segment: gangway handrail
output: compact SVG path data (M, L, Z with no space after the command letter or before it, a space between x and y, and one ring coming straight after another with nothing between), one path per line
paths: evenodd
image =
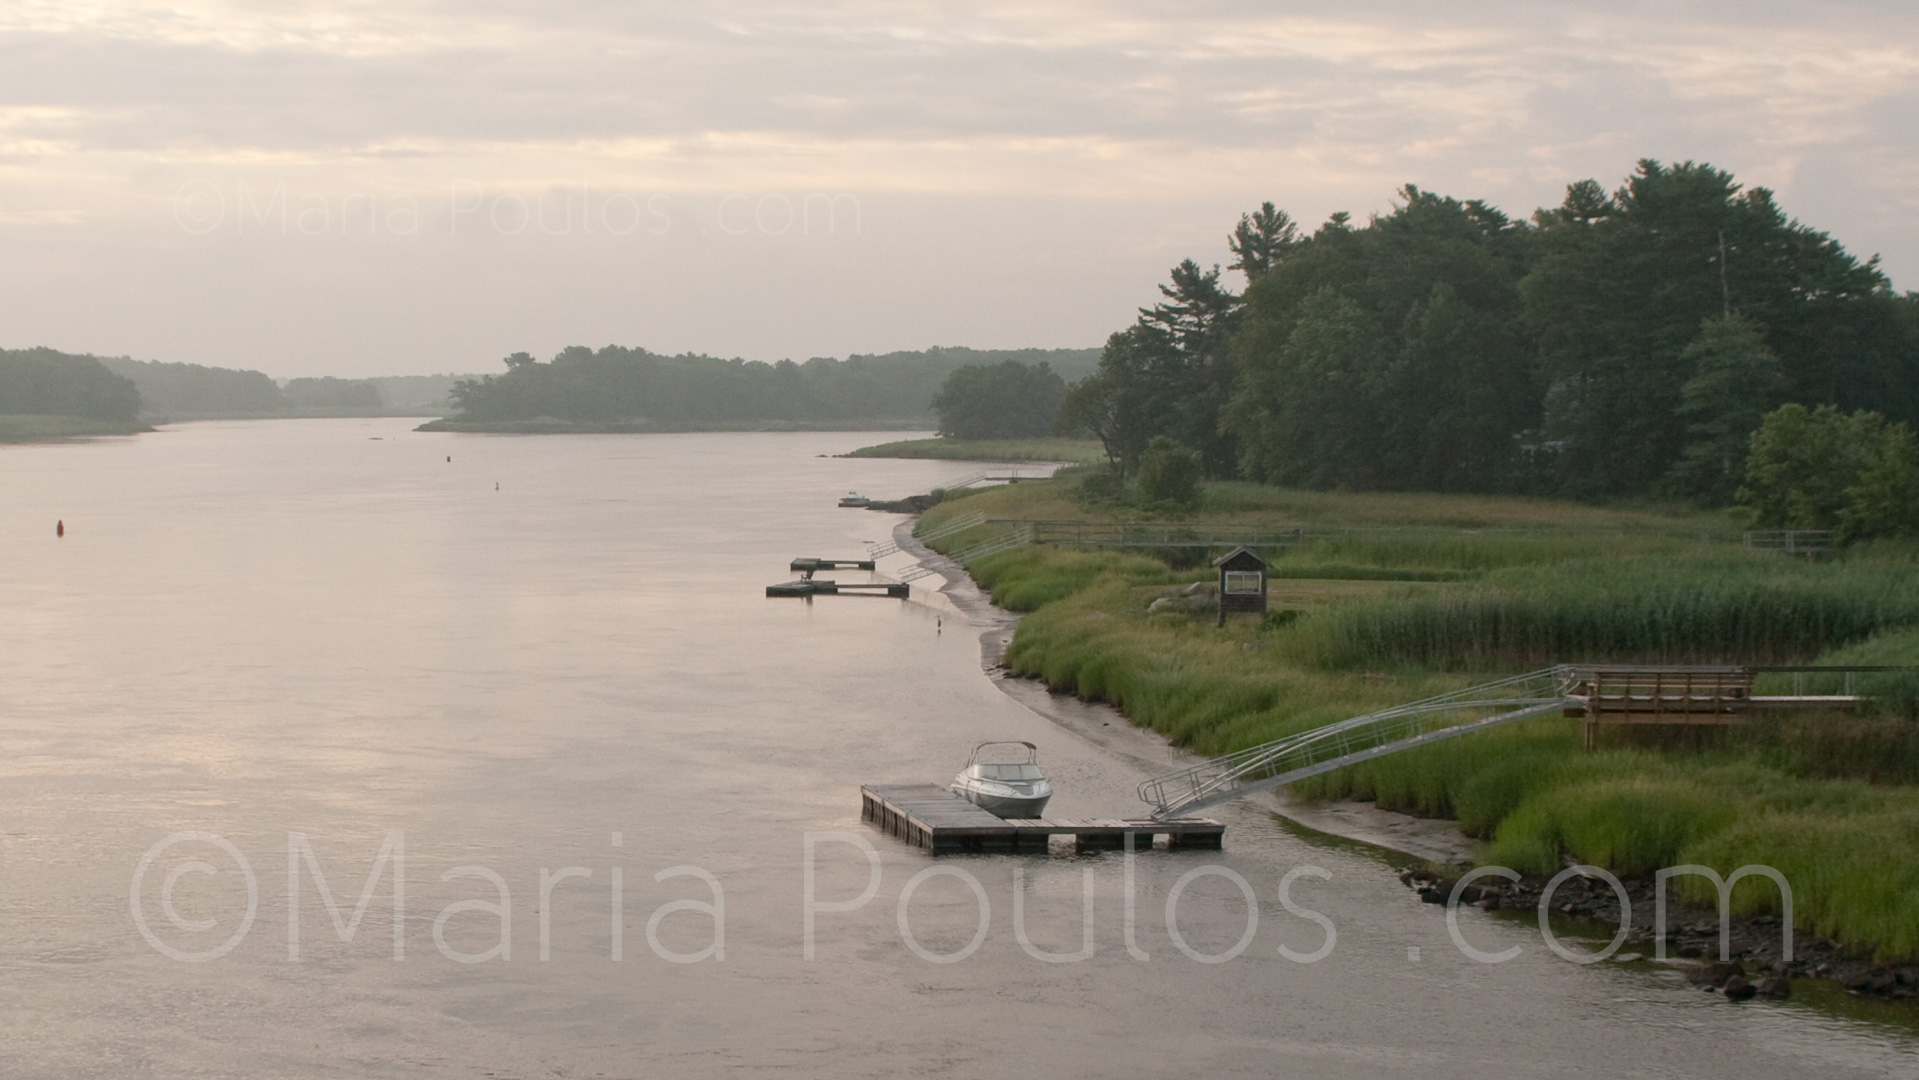
M1031 529L1022 529L989 538L957 552L941 557L962 567L980 558L1010 550L1031 542ZM936 567L923 561L900 571L899 580L907 582L938 572Z
M1023 471L1024 465L1010 464L994 467L953 480L936 485L935 490L955 490L967 488L981 481L1002 479L1012 482L1047 479L1060 468L1060 464L1040 463L1036 468L1049 470L1043 472L1037 471L1029 475Z
M1471 687L1300 732L1140 783L1139 796L1154 807L1154 819L1165 820L1404 749L1584 704L1566 694L1569 669L1562 665ZM1434 714L1488 711L1499 710L1491 717L1475 715L1435 729L1428 727Z
M1759 708L1849 706L1868 700L1853 693L1854 673L1916 669L1885 666L1717 666L1695 667L1590 663L1561 665L1466 688L1299 732L1140 783L1139 796L1154 807L1154 819L1165 820L1388 754L1555 711L1586 715L1590 725L1602 722L1605 715L1635 712L1686 715L1751 711ZM1846 674L1845 694L1805 696L1801 685L1790 698L1746 694L1755 675L1769 672L1793 673L1796 684L1805 673ZM1433 718L1462 713L1435 727Z
M945 538L986 523L986 518L982 512L975 511L955 518L924 534L914 537L919 541L926 542ZM897 540L890 540L885 542L869 545L869 557L878 558L895 553L902 549Z

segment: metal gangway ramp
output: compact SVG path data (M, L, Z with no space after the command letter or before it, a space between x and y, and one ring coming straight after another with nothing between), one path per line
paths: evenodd
M1586 707L1586 701L1570 696L1573 669L1561 665L1448 693L1301 732L1143 782L1138 789L1141 799L1153 806L1152 818L1163 821L1184 817L1205 808L1392 753L1540 715Z
M1170 820L1210 806L1399 751L1554 712L1583 719L1586 749L1595 749L1600 724L1739 724L1757 712L1781 709L1852 709L1871 699L1858 693L1858 674L1916 670L1883 666L1666 666L1623 664L1564 664L1371 713L1291 735L1144 782L1138 788L1141 799L1153 805L1155 820ZM1793 692L1784 696L1754 693L1758 677L1792 675ZM1836 684L1841 693L1806 693L1808 677Z
M978 559L1026 545L1031 542L1032 532L1030 528L1021 528L1012 532L990 537L971 546L947 555L924 561L902 569L899 574L899 581L908 582L939 572L939 564L941 560L963 567Z
M975 511L956 518L924 534L916 535L915 539L924 543L954 535L985 523L986 519L983 513ZM868 559L878 559L898 552L902 549L896 540L889 540L882 543L869 544Z

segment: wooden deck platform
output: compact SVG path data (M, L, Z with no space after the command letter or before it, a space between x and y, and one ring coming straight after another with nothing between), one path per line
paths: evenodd
M816 572L824 570L873 570L877 567L874 559L832 559L813 557L796 557L790 562L789 569L809 578Z
M910 585L898 582L883 582L838 583L833 580L807 578L768 586L765 591L767 597L809 597L817 595L838 595L842 594L875 595L904 599L910 598Z
M1733 725L1745 723L1756 711L1792 708L1846 710L1858 708L1865 699L1850 692L1837 695L1755 695L1754 688L1760 668L1723 666L1571 666L1565 692L1571 705L1564 715L1585 720L1585 747L1595 749L1600 725ZM1803 673L1822 671L1818 668L1778 669Z
M942 787L930 784L862 785L862 818L892 836L936 855L967 852L1045 852L1053 836L1072 836L1077 850L1122 850L1126 835L1134 836L1134 851L1150 851L1155 836L1167 836L1169 848L1220 849L1226 826L1217 820L1196 818L1167 821L1103 819L1001 819Z

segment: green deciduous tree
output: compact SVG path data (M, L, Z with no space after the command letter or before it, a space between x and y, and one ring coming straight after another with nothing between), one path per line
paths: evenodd
M1810 409L1793 402L1768 413L1751 438L1744 485L1738 493L1739 501L1752 508L1757 524L1773 528L1835 529L1841 526L1864 476L1876 463L1884 465L1888 425L1880 414L1862 411L1848 414L1829 404ZM1881 511L1875 507L1856 508L1855 514L1876 515ZM1876 484L1891 477L1875 477Z
M1057 429L1063 434L1088 434L1099 440L1111 465L1121 480L1134 469L1156 429L1158 398L1153 370L1166 363L1164 357L1172 348L1163 330L1153 325L1139 323L1110 337L1103 351L1098 370L1070 387L1063 400Z
M1043 361L1033 367L1010 360L991 366L970 365L953 371L933 398L932 405L939 418L939 435L962 439L994 439L1035 437L1050 434L1055 428L1065 390L1064 381Z
M1161 502L1184 506L1194 506L1199 500L1203 465L1197 453L1165 436L1154 436L1139 460L1138 484L1141 497L1148 502Z
M1778 357L1765 345L1760 326L1741 316L1731 315L1705 319L1696 337L1681 354L1681 362L1689 365L1693 375L1681 386L1678 415L1686 421L1688 442L1668 478L1675 493L1713 506L1730 503L1741 482L1752 437L1783 388Z
M1919 441L1905 424L1888 424L1867 451L1859 473L1847 491L1847 505L1839 513L1839 530L1845 539L1919 535Z

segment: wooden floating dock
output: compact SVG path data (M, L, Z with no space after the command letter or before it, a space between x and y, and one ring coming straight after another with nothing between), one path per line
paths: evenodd
M810 578L815 572L823 570L861 570L872 571L877 567L873 559L829 559L813 557L796 557L791 561L789 569Z
M767 586L765 592L767 597L809 597L817 595L876 595L904 599L910 598L910 585L896 582L839 583L832 580L808 578Z
M890 835L936 855L966 852L1045 852L1052 836L1072 836L1077 850L1122 850L1126 836L1134 837L1134 851L1151 851L1154 836L1167 836L1169 848L1221 849L1225 824L1211 819L1189 818L1166 821L1101 819L1001 819L942 787L928 784L861 786L862 820L873 823Z
M1596 749L1600 725L1732 725L1745 723L1756 712L1783 708L1856 709L1866 700L1851 691L1854 672L1869 670L1812 667L1771 669L1797 673L1796 682L1802 684L1806 673L1844 674L1847 693L1835 695L1755 695L1756 676L1764 669L1747 667L1570 666L1564 693L1570 701L1565 716L1583 719L1585 748Z

